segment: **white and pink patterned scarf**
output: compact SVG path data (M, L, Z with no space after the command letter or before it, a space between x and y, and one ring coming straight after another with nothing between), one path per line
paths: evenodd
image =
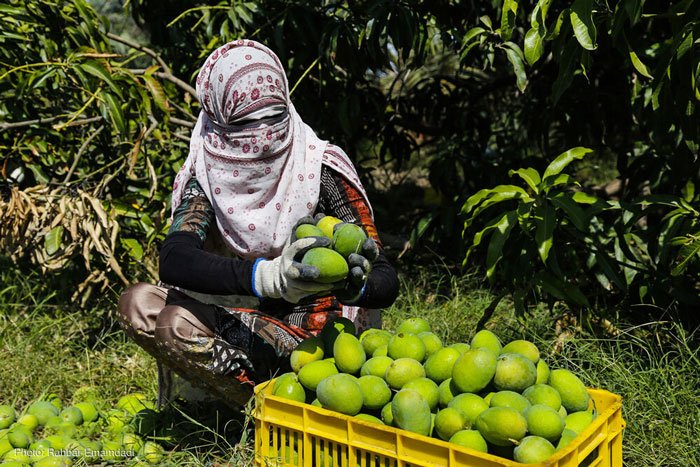
M295 224L301 217L313 214L319 200L321 165L325 164L341 174L367 198L354 167L343 151L318 137L300 118L290 100L287 78L279 59L270 49L255 41L239 40L224 45L209 55L196 80L197 96L202 108L191 137L189 155L176 177L173 188L172 212L180 205L184 189L191 178L195 176L213 206L219 231L232 252L245 259L278 256L288 240Z

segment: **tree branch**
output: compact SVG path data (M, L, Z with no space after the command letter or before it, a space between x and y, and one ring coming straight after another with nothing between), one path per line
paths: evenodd
M63 184L67 184L75 170L82 155L88 147L89 143L103 131L105 127L104 125L100 125L90 136L89 135L81 145L74 158L74 160L65 178L64 179Z
M152 74L157 77L169 81L179 87L186 92L197 98L195 89L187 83L168 72L161 72L157 71ZM146 69L129 69L130 72L136 75L142 75L146 73Z
M6 122L0 123L0 130L6 130L35 125L40 125L46 123L50 123L65 116L61 115L59 116L55 116L30 120L15 122ZM65 125L65 127L76 126L97 122L103 119L101 116L97 116L73 121Z
M191 121L184 120L174 117L170 117L170 121L176 124L184 126L189 128L193 128L195 127L195 123Z
M172 73L169 67L165 61L156 52L149 48L132 41L123 37L110 32L108 32L107 35L110 39L128 46L134 49L139 50L147 54L156 60L164 71L170 74Z

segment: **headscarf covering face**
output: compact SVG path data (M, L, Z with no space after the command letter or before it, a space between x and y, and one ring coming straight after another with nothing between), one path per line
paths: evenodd
M364 193L354 168L345 154L337 148L324 155L329 143L322 140L301 120L289 98L287 79L280 61L270 49L255 41L239 40L220 47L209 56L197 77L196 92L202 108L191 138L189 155L176 177L173 188L172 207L173 213L181 202L184 190L190 178L195 177L213 206L218 229L230 250L240 257L247 259L278 256L290 237L294 226L300 218L313 213L319 200L321 163L331 165Z

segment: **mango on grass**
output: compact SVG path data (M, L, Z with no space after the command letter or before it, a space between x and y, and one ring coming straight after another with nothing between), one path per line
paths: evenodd
M82 414L83 421L87 423L95 421L99 417L99 413L97 408L95 404L89 400L85 402L79 402L73 405L79 409Z
M402 429L424 435L429 436L432 422L430 408L427 401L416 391L411 389L401 389L393 398L391 404L391 409L393 416L395 425Z
M145 408L154 408L153 404L147 400L146 396L141 393L132 393L120 397L116 404L116 408L120 409L129 413L133 415L134 414ZM80 407L77 403L76 406Z
M452 344L447 347L455 349L460 353L460 355L464 353L471 348L470 344L469 344L462 342L458 342Z
M346 278L349 271L348 264L343 256L337 252L329 248L321 247L312 248L306 252L302 258L301 263L305 265L314 266L319 270L319 275L316 279L317 282L326 284L338 282Z
M60 414L60 419L65 422L74 424L75 425L81 425L84 421L83 414L81 410L77 407L73 406L70 406L63 409Z
M324 347L322 339L318 336L314 336L306 339L299 343L291 353L290 358L290 364L293 371L299 374L299 370L305 365L313 361L322 360L324 357Z
M38 424L44 426L49 417L54 416L59 414L59 409L50 402L41 400L33 402L28 408L27 413L33 415L37 418Z
M14 407L7 405L0 405L0 429L4 429L8 427L14 423L16 419L16 413Z

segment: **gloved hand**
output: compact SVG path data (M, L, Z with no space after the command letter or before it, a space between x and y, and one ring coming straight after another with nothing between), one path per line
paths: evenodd
M291 239L291 243L298 239L297 234L298 228L303 225L307 225L313 228L316 224L313 217L309 216L305 216L299 219L294 226L292 230Z
M315 282L321 272L314 266L304 265L299 262L301 258L309 249L319 247L329 247L330 239L323 237L305 237L291 243L284 248L280 256L271 260L259 259L254 264L252 282L254 293L260 298L281 298L292 303L298 303L302 298L330 290L334 284L324 284Z
M363 255L353 253L348 256L349 273L346 280L336 283L332 291L342 304L351 305L358 302L362 297L369 273L371 270L371 262Z

